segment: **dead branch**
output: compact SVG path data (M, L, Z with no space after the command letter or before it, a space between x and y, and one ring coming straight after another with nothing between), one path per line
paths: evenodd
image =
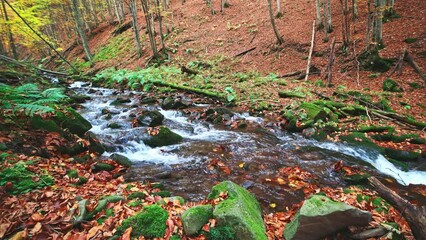
M244 55L256 49L256 47L253 47L249 49L241 52L233 56L235 57L239 57Z
M310 69L312 56L314 47L315 37L315 23L316 21L314 19L313 24L312 31L311 46L309 52L307 66L306 70L305 79L303 80L307 81L309 77L309 73Z
M410 53L407 51L405 55L404 60L408 62L413 68L420 76L426 83L426 76L422 71L421 69L414 60Z
M298 70L296 71L284 74L279 76L280 78L291 77L296 76L301 74L301 71Z
M396 208L407 221L411 229L413 234L416 239L423 239L426 235L426 206L418 206L412 204L384 185L375 177L370 177L368 180L371 186L388 202Z
M405 57L407 53L407 51L405 47L404 49L396 64L394 68L389 74L390 75L391 75L397 71L397 75L400 75L402 73L402 69L404 62Z
M190 75L197 75L198 73L198 71L191 69L190 69L185 66L181 66L181 69L182 73L188 73Z

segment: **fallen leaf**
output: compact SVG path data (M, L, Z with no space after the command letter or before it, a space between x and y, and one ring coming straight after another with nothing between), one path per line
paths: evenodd
M5 234L9 228L11 224L12 223L4 223L0 225L0 239L4 237Z
M121 238L121 240L130 240L130 236L132 231L132 227L128 227L130 228L127 228Z
M40 231L42 227L42 225L39 221L30 232L31 235L35 235L36 233L40 232Z
M40 222L40 221L44 220L44 217L41 213L37 212L33 214L32 214L31 218L36 222Z

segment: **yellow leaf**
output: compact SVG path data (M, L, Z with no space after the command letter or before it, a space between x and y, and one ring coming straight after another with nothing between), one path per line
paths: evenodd
M281 185L285 184L285 181L281 178L277 178L277 183Z
M239 165L240 168L244 168L244 167L246 163L244 162L240 164Z
M276 208L276 203L272 203L268 205L271 207L272 208Z

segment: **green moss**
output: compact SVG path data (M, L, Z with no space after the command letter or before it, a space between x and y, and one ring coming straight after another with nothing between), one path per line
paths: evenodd
M261 214L260 206L255 197L245 189L230 181L225 181L213 187L207 199L214 199L218 197L221 192L228 192L228 198L216 205L213 214L214 218L218 220L218 226L230 227L235 233L237 239L249 239L262 240L267 239L265 232L265 228Z
M182 141L183 138L179 135L173 132L169 129L166 127L161 126L163 127L160 127L158 135L152 136L151 137L143 142L151 147L158 147L171 145L176 144Z
M232 229L232 228L224 226L217 226L219 227L211 228L207 235L207 239L210 240L233 240L237 239L235 235L235 233Z
M57 112L55 120L57 124L63 128L68 128L70 132L76 134L80 136L83 136L85 132L86 132L92 128L92 125L77 112L73 109L71 108L67 108L65 113L61 112Z
M213 217L213 207L210 205L202 205L200 206L196 206L189 209L184 212L181 217L184 230L186 235L191 236L197 234L206 223L208 223L209 219Z
M384 91L395 92L400 92L404 91L402 89L396 81L392 79L388 78L383 83L383 89Z
M141 200L145 199L146 195L145 193L141 192L134 192L130 194L129 194L127 198L127 199L131 200L136 199L141 199Z
M327 116L327 110L330 110L312 103L307 102L303 102L299 107L299 109L304 109L309 119L312 120L316 121L320 119L325 119Z
M414 43L419 39L416 38L406 38L404 41L404 42L409 44Z
M98 163L94 163L96 164L92 166L92 170L93 172L108 171L112 171L114 168L115 167L111 165L106 163L100 162L96 162Z
M7 145L4 143L0 143L0 151L4 151L8 149Z
M366 70L368 70L376 72L387 72L390 68L393 61L386 59L381 58L379 55L378 51L368 52L367 51L362 54L361 55L359 59L360 59L362 63L362 67Z
M78 178L78 171L74 169L70 169L72 170L67 170L66 175L70 178Z
M19 162L9 168L7 168L0 172L0 186L4 186L8 182L12 183L12 187L7 189L7 192L14 195L29 192L35 189L40 189L46 186L54 185L54 180L51 176L47 175L38 175L26 169L26 165L22 162ZM34 179L39 179L35 182Z
M117 228L115 235L121 236L127 228L132 227L131 236L135 238L142 236L149 238L160 238L164 237L167 228L166 223L167 218L168 220L168 212L162 208L158 205L151 205L145 207L139 212L135 215L129 218L124 220L121 226Z
M416 89L423 89L424 87L424 86L416 82L409 82L408 85L413 88Z
M396 160L405 162L408 161L416 161L421 158L421 154L416 152L412 152L394 149L390 148L386 148L384 152L385 155L389 158L395 159Z
M172 235L170 238L170 240L179 240L182 238L178 235Z
M152 194L155 196L160 196L164 198L166 197L170 197L171 195L172 194L168 191L162 191L158 192Z
M280 91L282 92L278 92L279 97L284 98L306 98L306 94L302 93L304 92L294 91Z
M340 136L340 138L341 140L353 145L362 146L375 150L376 150L381 153L382 152L383 152L382 148L378 146L370 139L364 134L366 133L356 132L352 132L352 133L348 135L344 135Z
M382 132L386 131L393 132L394 130L394 128L389 126L379 126L373 125L369 126L367 125L363 125L359 127L358 128L357 132L364 132L362 133L369 132Z
M129 202L127 205L131 207L136 207L144 205L143 204L141 200L137 200L135 201Z
M87 183L88 179L84 177L80 176L78 176L79 182L78 180L77 185L82 185L86 183Z
M114 129L119 129L123 127L119 124L117 123L112 122L114 123L110 123L106 126L109 128Z

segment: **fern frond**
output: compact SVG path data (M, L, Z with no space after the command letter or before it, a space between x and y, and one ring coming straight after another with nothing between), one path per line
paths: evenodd
M25 114L31 116L32 116L36 113L42 114L47 113L51 113L56 111L52 108L53 107L33 104L17 104L15 107L14 112L21 110L24 110Z
M55 100L59 100L67 98L68 97L64 94L64 90L60 88L49 88L51 89L47 89L42 92L41 95L47 99Z
M37 86L37 85L30 83L29 84L25 84L21 86L15 88L14 90L19 93L32 92L37 92L39 90Z

